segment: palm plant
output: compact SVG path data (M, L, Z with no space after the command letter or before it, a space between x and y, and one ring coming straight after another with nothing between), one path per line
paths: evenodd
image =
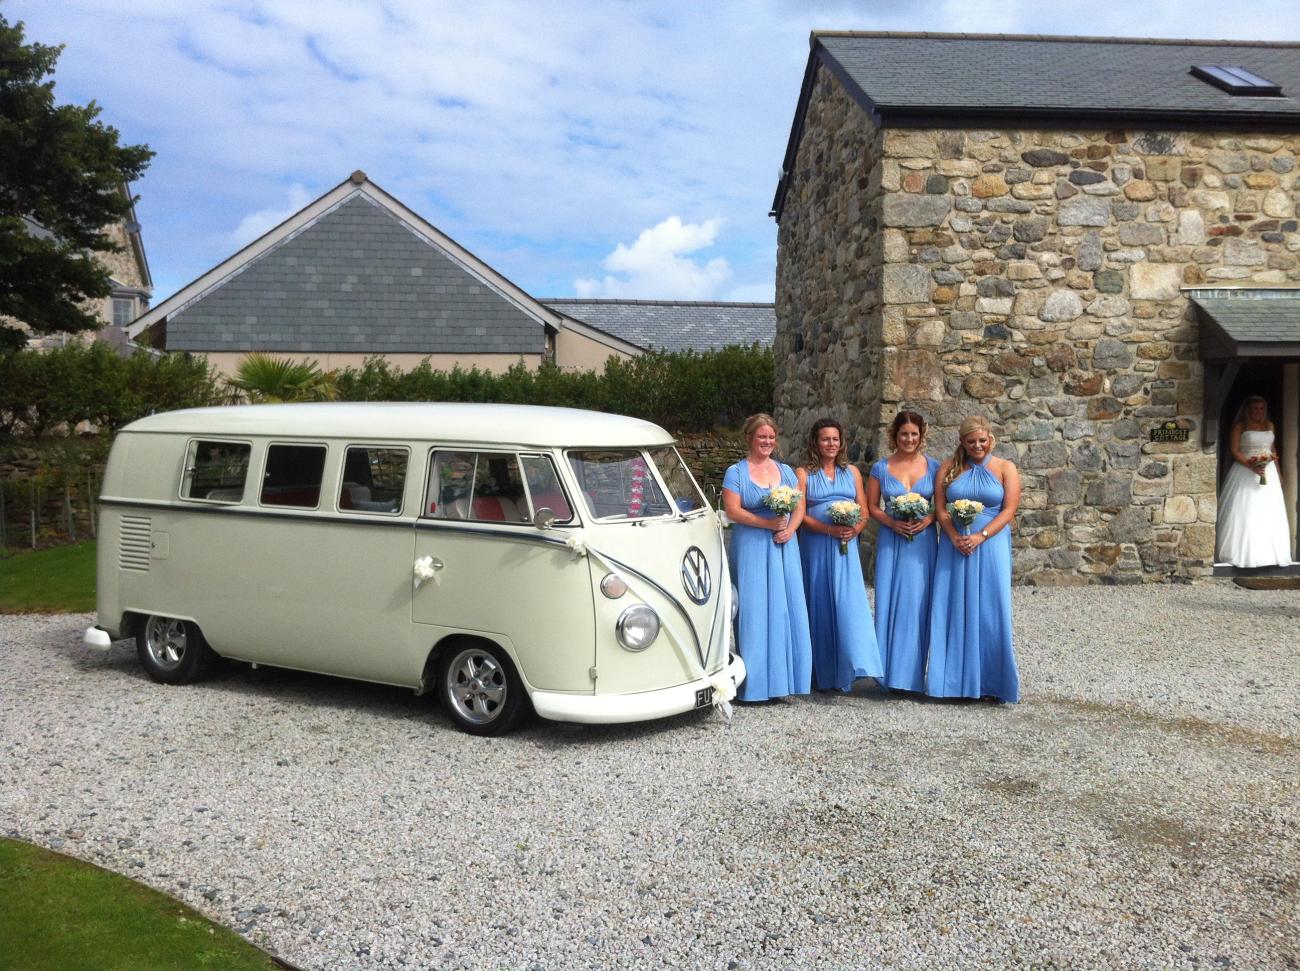
M268 403L333 400L336 396L334 373L322 371L317 361L309 359L300 362L255 352L247 355L241 360L234 378L229 378L226 383L243 394L250 403Z

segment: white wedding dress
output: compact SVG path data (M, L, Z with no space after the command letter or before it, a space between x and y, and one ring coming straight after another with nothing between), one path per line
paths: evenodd
M1264 483L1260 484L1260 476L1239 462L1233 461L1219 494L1216 561L1244 568L1291 565L1289 527L1277 464L1270 460L1264 471ZM1240 451L1247 456L1272 455L1274 434L1271 430L1259 431L1246 429L1241 436Z

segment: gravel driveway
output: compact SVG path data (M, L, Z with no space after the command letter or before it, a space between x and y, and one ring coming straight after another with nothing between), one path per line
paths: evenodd
M861 690L742 708L730 724L709 713L632 726L575 726L535 721L505 740L477 740L456 732L432 703L409 692L282 671L231 666L203 685L173 689L148 682L126 643L101 656L79 645L88 616L0 616L0 832L91 860L177 896L301 968L995 968L1298 968L1300 950L1300 593L1245 591L1220 580L1190 585L1014 591L1024 702L1016 707L927 702Z

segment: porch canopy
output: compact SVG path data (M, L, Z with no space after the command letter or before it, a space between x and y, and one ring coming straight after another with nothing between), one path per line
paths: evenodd
M1183 291L1194 306L1199 325L1199 356L1204 363L1205 384L1203 430L1203 443L1208 445L1216 444L1219 428L1218 417L1243 361L1262 359L1300 361L1300 288L1190 288Z

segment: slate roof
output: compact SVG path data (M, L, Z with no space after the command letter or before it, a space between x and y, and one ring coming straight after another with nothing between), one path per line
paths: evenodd
M1139 126L1146 128L1300 131L1300 42L1216 41L1026 35L814 31L810 39L811 50L785 156L784 171L794 165L807 106L819 66L831 71L877 126L925 128L1062 128ZM1233 95L1190 74L1192 66L1223 65L1243 67L1281 86L1282 97ZM779 218L784 199L785 177L783 173L771 211Z
M168 350L219 351L413 353L542 353L545 339L543 325L362 193L355 193L329 212L263 254L167 320Z
M1204 288L1186 291L1199 313L1205 338L1201 343L1201 357L1292 356L1300 352L1300 289L1216 289Z
M1040 36L816 32L812 39L813 49L822 48L860 88L885 118L918 113L1063 112L1073 114L1104 112L1134 120L1204 121L1206 114L1300 122L1300 43L1283 43ZM1235 96L1189 74L1194 65L1238 65L1281 85L1283 97Z
M733 345L751 345L772 346L776 324L774 305L770 303L754 303L558 298L542 298L541 302L550 308L636 346L647 349L654 348L671 351L710 350Z

